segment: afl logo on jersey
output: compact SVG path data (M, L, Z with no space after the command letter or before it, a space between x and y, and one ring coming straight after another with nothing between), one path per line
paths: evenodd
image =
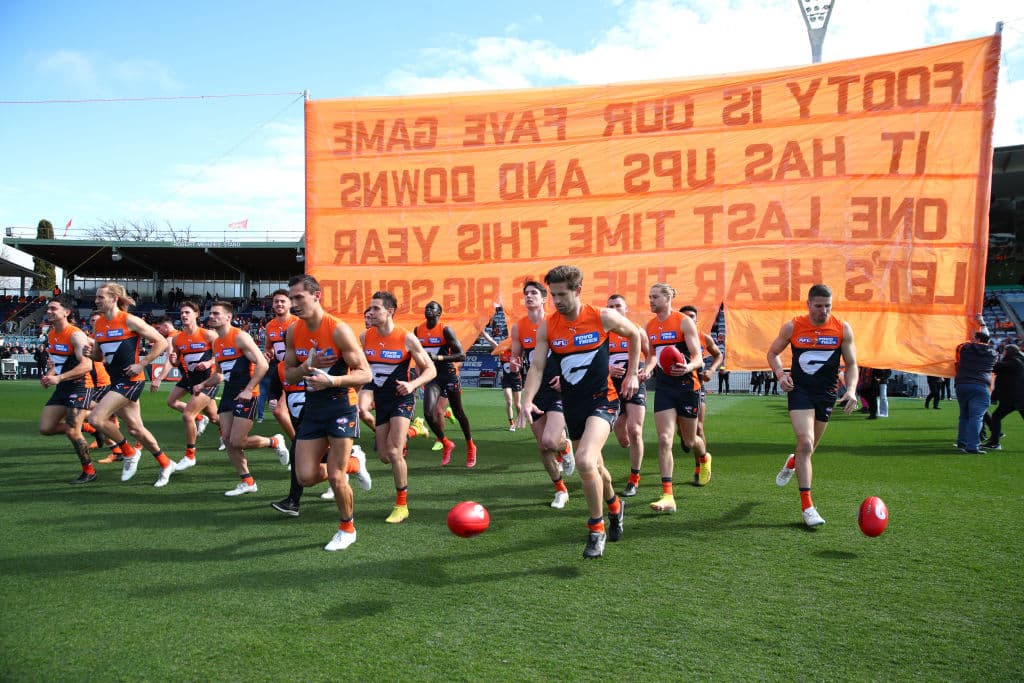
M523 344L530 344L534 342L534 338L532 337L525 337L521 340Z
M600 337L596 331L592 331L574 336L574 344L578 346L584 346L594 344L600 342Z
M568 341L564 339L556 339L552 341L551 346L554 348L564 348L568 346Z
M797 343L802 344L812 344L816 342L814 338L803 336L797 338Z

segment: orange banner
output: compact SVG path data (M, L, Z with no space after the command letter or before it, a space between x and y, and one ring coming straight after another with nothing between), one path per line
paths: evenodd
M624 295L636 321L648 319L647 292L655 282L669 282L679 293L673 304L698 306L705 330L725 304L727 364L734 369L764 369L766 349L786 319L804 313L807 287L820 281L833 286L835 315L852 323L861 364L934 374L950 374L953 348L969 334L968 317L981 310L986 259L993 112L1000 39L996 36L901 53L776 71L679 81L413 97L307 101L306 106L307 267L325 287L325 305L362 329L362 312L376 289L392 290L400 302L398 323L411 329L430 300L441 302L445 321L468 347L501 300L514 316L523 282L566 262L584 271L584 298L601 305L612 292Z

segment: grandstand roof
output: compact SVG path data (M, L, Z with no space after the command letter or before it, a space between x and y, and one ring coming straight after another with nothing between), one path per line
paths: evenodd
M45 260L64 270L65 275L101 278L113 277L148 278L158 272L161 278L186 279L243 279L250 281L281 280L304 270L304 264L297 262L296 256L304 245L302 241L257 243L253 242L134 242L5 238L4 244Z
M35 273L31 268L27 268L2 258L0 258L0 277L34 277Z

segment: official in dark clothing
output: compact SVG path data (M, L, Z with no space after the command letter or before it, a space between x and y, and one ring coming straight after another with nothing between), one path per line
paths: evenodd
M989 333L984 328L975 333L973 340L959 345L956 350L956 364L955 387L960 408L957 444L958 449L965 453L978 454L985 453L980 448L980 434L984 416L991 402L990 388L991 374L997 358L996 351L989 345Z
M927 376L927 384L929 391L925 400L925 408L929 408L929 403L932 402L935 409L940 409L939 403L942 393L943 378L936 376Z
M1005 347L1003 357L994 365L995 381L995 388L992 395L993 402L998 402L998 406L991 415L990 439L982 445L985 449L1000 450L1001 420L1016 409L1024 419L1024 358L1019 347L1013 344L1009 344Z

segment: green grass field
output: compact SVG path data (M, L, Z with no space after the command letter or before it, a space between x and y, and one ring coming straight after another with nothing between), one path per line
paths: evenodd
M287 473L268 450L249 456L260 492L232 499L222 494L237 481L224 453L217 453L215 429L200 440L200 464L155 490L156 462L144 455L137 478L122 484L117 465L100 466L100 480L80 488L66 484L79 470L66 438L37 436L36 420L47 395L34 382L0 384L0 529L0 565L3 578L0 677L3 681L330 680L484 681L762 679L801 680L1021 680L1024 676L1023 533L1024 422L1010 416L1003 452L973 457L954 453L956 405L925 411L920 400L892 399L890 419L867 422L860 415L836 417L815 460L815 504L829 523L814 532L803 527L795 482L780 490L773 480L792 442L783 398L710 395L707 429L714 460L714 480L703 489L691 487L692 461L677 450L677 515L657 516L646 507L659 493L653 419L649 414L641 494L628 503L624 537L597 561L582 560L586 513L577 476L569 482L571 501L561 512L548 507L552 492L528 433L508 433L498 390L467 390L466 399L480 453L478 468L440 467L427 439L416 439L409 452L411 519L397 527L383 523L394 499L390 471L373 459L374 489L355 492L359 541L346 552L323 552L336 526L336 507L318 498L323 486L307 492L300 518L285 518L268 506L287 492ZM478 500L491 511L491 528L479 537L464 540L447 532L445 514L459 500ZM146 423L176 460L182 447L180 420L163 403L164 393L145 396ZM861 535L855 522L859 503L868 495L881 495L891 510L889 529L875 540ZM627 456L612 440L604 453L618 488L626 481ZM270 420L254 430L269 435L275 431Z

